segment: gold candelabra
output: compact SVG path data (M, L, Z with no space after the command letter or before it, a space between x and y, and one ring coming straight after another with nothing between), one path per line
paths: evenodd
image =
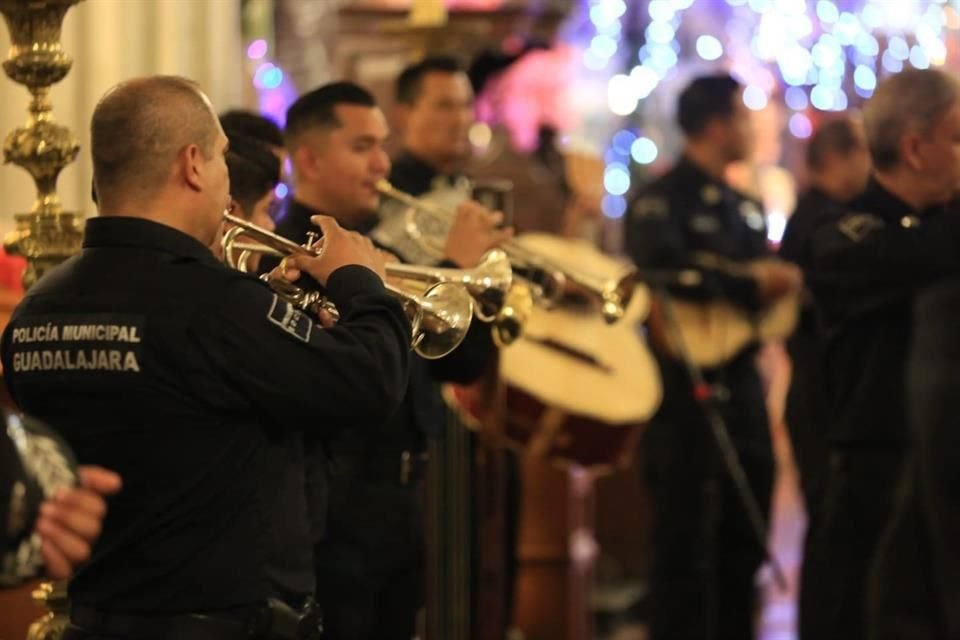
M82 217L78 212L64 212L55 188L60 171L77 158L79 143L67 128L53 121L49 92L51 86L65 78L72 65L72 59L64 53L60 41L62 22L69 8L83 0L0 0L0 10L10 33L11 47L2 67L13 81L25 86L32 96L28 109L29 115L26 124L11 131L4 140L4 162L20 166L32 176L37 189L37 196L30 213L15 213L15 230L4 236L3 245L8 253L25 257L28 264L23 276L24 287L28 288L47 271L78 251L82 240ZM47 607L49 611L29 628L29 640L57 640L67 624L68 602L64 583L43 583L32 594L36 602Z
M37 196L30 213L15 213L15 230L5 236L3 241L6 252L25 257L28 265L23 277L23 285L28 288L47 271L78 251L82 240L82 216L78 212L64 212L55 188L61 171L77 157L80 144L67 128L53 121L49 92L51 86L64 78L72 67L72 59L63 52L60 40L63 19L69 8L83 0L0 0L0 11L9 29L12 44L8 56L2 63L4 71L13 81L25 86L32 95L27 123L11 131L4 141L4 161L22 167L32 176L37 188Z

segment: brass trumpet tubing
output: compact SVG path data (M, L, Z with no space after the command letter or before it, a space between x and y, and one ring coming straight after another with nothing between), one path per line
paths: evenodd
M385 284L387 291L402 303L412 326L411 347L424 359L436 359L447 355L461 343L470 327L473 313L473 304L469 294L462 286L441 282L430 287L420 295L409 292L389 284ZM225 260L234 268L245 271L248 257L255 252L284 257L291 255L306 255L316 257L322 256L323 248L303 246L224 211L224 219L235 226L224 233L221 243ZM316 314L320 310L325 310L338 319L339 313L334 304L320 292L307 290L283 279L264 274L263 279L278 295L301 309ZM242 242L238 239L246 235L257 242ZM234 260L233 253L241 249L241 258Z
M513 276L508 258L502 251L492 250L485 255L478 266L469 270L391 263L386 266L388 275L392 277L419 282L433 283L438 282L446 282L460 285L466 288L476 303L473 311L481 321L488 322L493 321L502 308L507 294L512 284Z

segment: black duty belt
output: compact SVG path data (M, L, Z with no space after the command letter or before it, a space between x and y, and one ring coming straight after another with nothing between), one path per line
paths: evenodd
M318 640L323 637L320 612L314 603L308 603L299 613L280 601L270 599L267 604L223 612L178 614L166 616L107 612L82 606L74 605L71 611L71 623L78 638L89 634L149 640ZM65 637L69 638L72 634L68 632Z

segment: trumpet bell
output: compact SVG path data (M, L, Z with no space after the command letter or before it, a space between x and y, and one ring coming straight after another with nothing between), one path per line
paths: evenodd
M481 321L490 322L494 320L503 308L512 284L512 269L508 256L501 250L495 249L488 252L480 264L470 272L470 282L464 283L476 302L474 312Z
M441 282L431 286L418 297L418 308L413 310L412 319L414 335L412 346L420 356L426 359L438 359L452 352L463 340L471 325L473 313L473 303L470 296L463 287L450 283Z

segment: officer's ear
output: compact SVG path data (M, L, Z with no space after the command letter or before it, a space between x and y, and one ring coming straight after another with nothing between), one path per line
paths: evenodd
M204 182L203 177L203 166L206 161L202 152L196 144L190 144L183 148L178 155L178 163L180 172L187 186L195 191L202 191Z
M904 134L900 140L900 156L903 163L913 171L919 173L925 171L925 164L922 151L922 147L925 140L923 136L916 132L911 131Z

